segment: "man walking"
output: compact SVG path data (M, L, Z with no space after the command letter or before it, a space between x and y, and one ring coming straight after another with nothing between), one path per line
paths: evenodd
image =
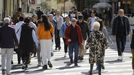
M129 35L130 31L130 26L128 18L124 15L124 10L123 9L119 9L118 14L118 16L113 19L113 22L112 27L113 25L112 30L112 35L116 37L117 48L118 52L118 57L119 55L118 61L122 61L123 57L122 58L125 47L126 43L126 37Z
M86 53L86 49L84 48L85 46L85 42L87 38L89 35L89 29L87 23L85 22L82 14L80 14L79 16L78 14L78 19L77 24L80 26L83 39L82 42L83 43L81 47L79 47L79 51L80 49L79 54L79 60L81 60L81 62L84 58L84 54Z
M14 43L15 42L17 46L18 44L18 42L16 37L15 30L13 28L9 27L10 22L10 18L9 17L5 17L7 18L4 18L4 25L1 29L0 27L0 42L1 52L1 56L2 60L1 58L2 68L2 74L10 75L11 65L11 61L13 56L14 46L15 46Z
M65 37L67 41L67 43L69 46L69 53L70 63L71 65L74 61L74 65L77 66L78 66L77 62L78 64L78 58L79 48L78 50L79 46L83 45L82 44L82 41L83 39L80 27L76 24L77 20L74 18L70 21L72 22L70 26L68 27L67 28L65 32ZM74 55L74 59L73 61L73 57Z

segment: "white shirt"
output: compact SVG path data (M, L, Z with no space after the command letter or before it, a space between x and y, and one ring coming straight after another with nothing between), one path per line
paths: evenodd
M21 32L21 28L24 22L25 21L18 21L20 22L16 23L15 27L15 31L18 42L20 42Z
M91 27L90 31L93 31L94 28L92 27L94 27L93 24L96 20L95 21L96 18L95 17L91 17Z

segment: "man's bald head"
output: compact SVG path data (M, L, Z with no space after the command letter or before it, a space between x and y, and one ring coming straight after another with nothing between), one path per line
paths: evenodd
M124 16L124 9L119 9L118 14L120 16Z

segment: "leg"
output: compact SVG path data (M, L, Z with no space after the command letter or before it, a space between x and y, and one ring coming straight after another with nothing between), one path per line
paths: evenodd
M53 67L51 61L50 62L51 56L51 54L52 50L51 52L52 46L52 40L47 40L46 44L47 42L46 50L47 48L47 55L48 65L51 69Z
M121 47L122 45L121 50L123 54L125 48L126 42L126 36L123 36L121 40Z
M30 62L30 52L27 50L25 50L22 54L22 58L23 64L22 69L23 69L27 70L28 66L28 65Z
M18 64L22 63L21 62L21 54L19 50L20 49L16 49L18 50L17 54L18 60Z
M7 48L7 60L6 65L7 71L7 75L10 74L11 67L12 67L11 63L12 57L13 59L13 55L14 49L13 48L9 48L8 50Z
M2 70L5 70L6 62L6 57L7 59L6 54L6 49L3 49L2 47L1 52L1 61L2 65L0 66L2 66Z
M94 64L90 64L90 70L89 75L92 75L93 68Z
M84 45L80 46L79 47L79 52L80 60L83 60L84 54L85 54Z
M73 44L70 44L69 47L69 53L70 63L73 63Z
M39 48L37 50L37 54L38 66L41 66L41 61L40 50L40 45Z
M66 57L67 49L66 41L64 37L63 39L64 45L64 50L65 54L64 57Z
M101 75L101 63L96 64L98 65L98 74Z
M55 49L56 51L58 46L57 43L58 45L57 41L58 43L57 38L57 34L56 32L55 34L55 38L54 36L55 40ZM55 31L57 32L57 30Z
M60 50L61 49L60 42L60 38L59 34L60 30L57 30L57 46L59 49Z
M26 59L25 57L26 63L25 62L26 65L30 64L31 59L30 55L31 57L30 53L31 52L27 50L26 55Z
M77 62L78 64L78 59L79 47L77 43L75 43L74 46L75 57L74 60L75 66L79 66L78 65Z
M122 56L121 47L121 41L120 43L121 38L118 36L116 36L116 41L118 53L118 56Z
M47 68L47 62L48 64L47 59L47 48L46 50L47 45L46 40L41 40L40 42L41 50L40 55L41 53L42 61L43 69L46 70Z

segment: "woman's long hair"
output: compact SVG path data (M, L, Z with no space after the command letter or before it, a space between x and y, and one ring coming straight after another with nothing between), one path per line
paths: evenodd
M46 15L42 15L42 22L44 23L45 31L49 31L51 27L51 25Z

